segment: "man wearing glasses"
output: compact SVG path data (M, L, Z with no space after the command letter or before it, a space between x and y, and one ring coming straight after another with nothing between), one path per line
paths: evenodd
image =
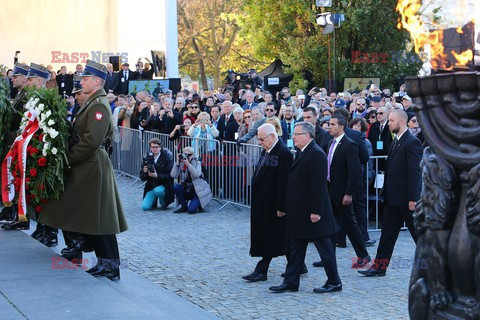
M361 117L364 119L367 113L366 106L366 100L362 98L358 98L357 100L356 98L356 110L354 113L353 118Z
M276 106L274 102L269 102L266 107L265 109L266 117L260 120L256 121L252 129L251 129L243 136L239 139L237 141L237 145L240 145L241 143L245 143L255 136L257 135L259 127L264 124L265 124L267 119L270 118L275 117L276 113ZM282 129L284 133L286 129L286 127L285 129L282 124Z
M388 109L384 107L380 107L377 111L377 122L374 123L370 129L369 133L368 138L372 145L373 152L373 156L382 156L387 155L392 141L392 135L389 128L388 118L389 114ZM378 164L378 171L384 171L385 165L385 159L379 159Z
M327 281L322 287L314 289L314 293L328 293L342 290L341 280L338 274L334 244L336 234L338 226L334 218L327 188L327 158L324 152L314 141L315 133L315 126L310 123L302 121L296 124L293 136L295 147L299 149L299 154L293 163L288 177L287 198L286 202L287 234L292 240L284 281L281 285L269 287L273 292L298 291L300 275L302 271L308 243L313 241L324 264L324 269L327 276Z
M288 243L286 239L286 228L285 219L287 191L288 173L293 161L292 154L279 139L273 125L269 124L264 124L258 128L258 138L259 144L263 149L262 155L255 169L252 180L251 232L251 238L250 255L253 257L261 257L254 271L250 274L242 277L244 279L251 282L263 281L267 280L267 274L270 262L275 257L286 255L288 251Z

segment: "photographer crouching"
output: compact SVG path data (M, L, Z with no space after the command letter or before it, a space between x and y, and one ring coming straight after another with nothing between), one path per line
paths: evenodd
M157 200L159 201L162 209L167 209L168 205L174 201L173 179L170 175L173 165L173 154L167 149L161 147L161 141L156 138L149 140L150 152L143 158L142 169L140 173L140 179L146 182L144 190L144 197L142 203L142 209L145 211L157 207Z
M203 179L203 174L201 168L201 163L194 155L194 151L192 147L184 147L183 153L179 154L176 162L171 171L171 177L175 178L179 178L179 183L174 185L174 191L177 198L177 204L181 204L179 208L173 212L175 213L187 212L191 214L196 213L199 208L204 209L208 205L212 198L212 193L209 185L207 181Z

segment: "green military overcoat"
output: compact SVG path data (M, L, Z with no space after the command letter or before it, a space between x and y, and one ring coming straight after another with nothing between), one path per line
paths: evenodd
M111 110L107 100L105 91L100 89L89 97L77 114L73 124L74 132L80 141L72 147L68 155L69 164L71 168L67 176L64 191L59 200L50 200L45 206L39 218L39 222L59 229L93 235L100 235L115 234L128 230L111 163L103 144L107 139L112 137L113 133Z

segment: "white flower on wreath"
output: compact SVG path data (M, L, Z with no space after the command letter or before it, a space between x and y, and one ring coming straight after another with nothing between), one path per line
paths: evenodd
M55 139L59 134L59 132L54 129L51 129L49 132L50 137L53 139Z
M52 119L50 119L47 123L48 126L51 126L55 124L55 121Z
M50 117L51 113L52 114L51 110L48 110L45 114L46 118Z
M55 147L51 149L51 153L55 155L56 155L58 151L57 148L56 149Z
M42 111L44 110L45 105L43 104L39 104L37 108L37 110L41 112Z
M44 150L43 149L42 154L45 158L47 155L47 154L46 150Z

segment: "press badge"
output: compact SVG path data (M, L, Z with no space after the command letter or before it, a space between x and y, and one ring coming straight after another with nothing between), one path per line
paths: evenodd
M121 78L121 82L125 82L125 78Z
M383 150L383 141L377 141L377 145L375 146L377 146L377 150Z
M287 147L289 148L293 148L294 146L294 144L293 139L288 139L287 142Z
M235 140L238 140L238 132L235 132L234 137Z
M65 83L63 81L61 84L61 88L64 88L65 87Z

